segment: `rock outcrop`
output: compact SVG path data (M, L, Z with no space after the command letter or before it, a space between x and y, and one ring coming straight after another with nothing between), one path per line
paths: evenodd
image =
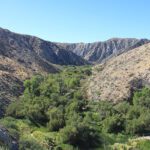
M18 139L16 139L10 135L9 131L3 127L1 125L0 128L0 141L3 145L8 147L9 149L10 150L19 150L19 146L17 140Z

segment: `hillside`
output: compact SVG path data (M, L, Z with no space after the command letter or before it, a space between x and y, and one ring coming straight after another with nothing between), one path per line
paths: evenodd
M103 42L85 43L75 43L71 44L67 43L57 43L57 45L61 46L65 49L71 51L87 60L91 62L98 63L100 63L105 60L114 56L116 56L122 53L132 49L140 46L149 42L150 41L146 39L142 39L126 38L113 38Z
M17 34L5 29L0 28L0 86L0 106L6 106L3 104L7 104L17 96L21 94L23 90L22 81L30 77L35 74L40 74L55 73L59 71L58 65L84 65L89 64L88 60L95 63L99 63L107 59L120 54L129 50L133 48L144 44L150 41L143 39L140 40L136 39L118 39L120 38L111 39L105 42L98 42L86 44L82 43L70 44L49 42L33 36ZM108 87L111 84L112 80L108 83ZM128 60L124 60L125 64ZM95 91L95 86L94 89L90 89ZM113 66L112 68L110 70L113 70ZM105 95L105 91L103 94ZM114 65L115 67L115 62ZM105 72L104 75L105 77ZM103 81L103 76L102 79Z
M86 44L82 43L71 44L48 42L34 36L23 35L11 32L11 31L0 28L0 88L0 99L1 105L6 104L15 97L21 94L23 90L22 81L30 77L34 74L38 74L55 73L59 71L58 65L84 65L89 64L88 60L95 63L99 63L107 59L112 58L115 54L115 56L130 50L135 47L138 47L143 44L149 42L148 40L144 39L121 39L117 38L113 39L103 42L98 42ZM109 71L114 70L113 66L116 66L114 61L114 65L109 69L105 68L106 72ZM91 90L95 91L96 84L93 88L90 86ZM101 75L103 77L97 80L100 80L106 77L107 77L104 72L104 77ZM110 86L112 81L110 77L111 81L107 84ZM128 60L124 60L124 64L128 62ZM115 88L110 88L110 90L108 86L108 91ZM105 95L105 92L102 93ZM120 56L117 58L118 60Z
M97 150L99 149L104 150L121 150L122 148L134 150L134 149L143 150L149 150L150 142L149 143L150 128L149 124L150 120L150 88L145 87L140 90L135 92L130 102L126 101L114 104L114 103L107 101L90 101L86 99L83 85L91 75L91 66L85 66L79 67L75 66L65 67L59 74L51 74L44 76L37 75L24 82L25 89L23 94L15 101L8 106L4 117L0 121L0 138L1 146L11 149L11 147L13 142L17 148L13 150L23 150L27 149L32 150L47 150L51 149L70 150ZM4 139L3 135L7 137ZM9 135L11 135L12 139Z
M122 54L119 56L111 59L105 63L98 65L93 68L93 75L89 80L88 90L87 91L89 99L98 100L110 100L115 102L120 101L125 99L129 99L132 95L132 93L135 89L140 88L144 85L150 85L150 44L146 44L142 46L127 52L127 53Z
M20 95L23 90L22 81L23 81L28 78L35 74L55 73L59 71L59 69L58 65L83 65L88 64L88 62L84 60L79 56L78 56L72 52L70 52L59 47L53 43L45 41L36 37L32 36L17 34L4 29L0 28L0 104L1 108L0 115L2 114L3 107L11 101L15 97L19 95Z
M53 68L51 64L68 65L82 65L87 64L87 62L83 60L83 59L72 52L68 52L67 50L63 49L55 44L51 42L45 41L39 38L33 36L17 34L4 29L0 28L0 55L2 55L16 60L20 63L27 67L34 66L34 62L35 63L42 67L42 68L47 70L47 66L49 66L52 68Z

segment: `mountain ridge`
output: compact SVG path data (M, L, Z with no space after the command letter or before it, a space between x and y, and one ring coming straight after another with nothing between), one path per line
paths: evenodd
M8 30L3 30L5 29L0 28L0 106L4 106L8 104L12 101L13 101L15 97L19 96L22 93L23 89L23 81L26 79L31 77L32 75L39 74L56 73L60 71L59 66L62 65L82 65L89 64L89 63L80 57L73 53L58 47L58 46L51 42L48 42L34 36L24 35L14 33ZM0 110L0 117L2 113Z
M69 49L65 43L64 44L46 41L41 39L37 37L24 34L20 34L12 32L6 29L0 28L0 106L7 104L22 93L23 89L23 81L26 79L31 77L32 75L39 74L55 73L59 72L60 65L87 65L91 64L100 63L103 61L108 60L113 57L114 53L112 52L116 51L115 55L117 56L136 47L143 45L149 42L149 40L135 39L127 39L129 38L124 39L116 38L110 39L104 42L98 42L86 44L83 43L71 45L74 50ZM81 57L79 53L81 52L84 56ZM74 52L75 49L77 52Z
M86 64L82 58L78 56L77 57L74 53L66 51L66 50L59 47L55 44L56 43L46 41L35 36L25 35L14 33L8 30L2 29L1 27L0 32L0 40L1 46L3 43L3 47L8 46L13 49L18 50L18 48L22 49L23 50L31 50L28 52L35 52L33 53L39 56L37 57L42 57L42 59L44 59L50 62L51 63L55 64L68 65L82 65ZM63 57L62 58L63 53L68 54L68 56L67 60L62 59ZM76 58L79 63L72 60L72 58L70 59L71 56ZM4 55L4 50L2 51L2 49L0 54L3 52ZM47 57L46 54L49 54ZM69 60L69 62L66 61ZM29 51L24 51L27 52ZM43 57L44 54L44 58ZM8 52L8 49L7 50Z
M69 50L67 51L72 51L76 54L91 62L96 63L100 63L105 60L109 59L109 57L112 57L120 54L127 51L145 44L150 42L148 39L144 39L128 38L113 38L106 40L107 41L88 43L55 43L58 45L64 47L62 48Z
M39 50L37 53L45 58L52 62L51 63L63 65L76 65L92 63L100 63L114 56L120 55L122 53L150 42L150 40L148 39L127 38L116 38L118 37L111 38L105 41L99 41L87 43L82 42L76 43L70 43L64 42L66 43L53 42L46 40L44 40L35 36L25 34L21 34L13 32L7 29L0 28L0 32L3 31L17 35L21 37L26 37L42 41L45 43L44 45L46 49L49 49L49 45L53 47L55 51L55 54L49 53L44 54L44 57ZM63 58L63 54L64 52L66 56L67 55L69 54L68 58L70 57L72 58L75 57L77 58L73 59L71 59L70 62L66 62ZM56 52L58 49L59 54L58 58ZM47 58L47 56L51 56L51 54L53 55L52 58ZM77 63L76 59L79 60L79 63ZM74 53L69 53L69 52L73 52ZM74 56L72 57L70 56L72 55ZM78 55L79 57L78 59L77 57ZM31 45L33 44L31 43L30 43ZM59 58L60 56L61 60ZM77 54L75 55L72 54ZM85 62L83 61L86 60Z

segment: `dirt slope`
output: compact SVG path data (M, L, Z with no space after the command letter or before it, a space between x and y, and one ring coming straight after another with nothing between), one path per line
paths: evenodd
M105 63L98 65L93 68L93 75L89 80L89 82L87 90L87 94L89 98L89 99L98 100L110 100L116 102L126 99L129 99L132 95L133 91L145 85L149 86L150 84L150 44L145 44L145 45L122 54L116 57L111 59Z

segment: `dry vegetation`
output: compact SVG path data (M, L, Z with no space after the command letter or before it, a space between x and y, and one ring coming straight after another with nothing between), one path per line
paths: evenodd
M18 62L17 61L4 56L0 56L0 103L7 104L5 103L9 103L9 101L14 99L15 97L20 95L22 93L23 89L23 84L22 82L26 79L30 77L34 74L39 73L43 73L41 74L47 73L37 64L31 64L33 65L29 68L28 66L28 68Z
M148 85L150 82L150 44L146 44L142 46L120 55L120 56L113 58L106 62L100 65L95 66L93 69L93 75L89 80L88 93L87 91L89 99L98 100L110 100L116 102L122 100L127 99L131 97L132 93L135 89L139 88L144 85Z

